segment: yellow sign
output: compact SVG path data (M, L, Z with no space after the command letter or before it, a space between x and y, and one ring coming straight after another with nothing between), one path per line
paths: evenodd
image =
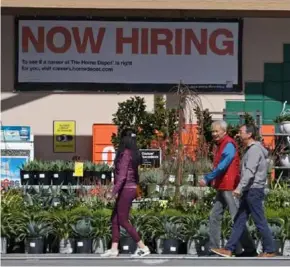
M54 152L57 153L75 153L76 144L75 135L75 127L76 129L75 121L54 121L53 129L54 133Z
M83 172L84 166L83 162L75 162L75 166L73 176L78 177L83 177Z

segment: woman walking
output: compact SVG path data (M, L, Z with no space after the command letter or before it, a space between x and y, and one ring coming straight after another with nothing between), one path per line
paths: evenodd
M129 222L129 215L133 200L137 197L137 186L139 178L138 171L138 167L141 161L141 157L136 142L136 135L132 131L127 129L122 132L121 139L115 159L115 174L114 185L111 198L115 198L117 196L112 218L112 247L100 256L105 257L117 257L119 253L118 249L118 245L120 237L120 227L124 228L137 244L138 248L132 256L135 257L143 257L150 254L149 248L144 244L136 230Z

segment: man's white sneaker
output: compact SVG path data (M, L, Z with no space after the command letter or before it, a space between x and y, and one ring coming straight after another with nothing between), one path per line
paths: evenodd
M104 253L99 256L104 257L117 257L119 255L119 251L117 250L109 249L111 250L106 250L105 253Z
M143 249L139 248L135 251L135 253L130 257L134 258L137 258L146 256L150 254L150 251L148 247L146 245Z

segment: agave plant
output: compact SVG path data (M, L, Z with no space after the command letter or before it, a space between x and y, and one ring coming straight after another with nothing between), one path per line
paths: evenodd
M269 226L272 233L273 238L277 240L279 239L280 240L284 241L286 237L285 221L283 219L279 218L273 218L268 220Z
M92 219L88 217L86 217L77 221L76 224L72 225L73 232L76 237L81 238L88 238L92 237L94 232L92 231L94 230L92 224Z
M27 237L33 238L46 237L53 232L52 230L52 226L47 223L43 221L29 221L29 223L27 225Z
M202 221L200 224L200 225L195 235L194 236L195 239L204 240L208 240L209 238L209 226L207 221Z
M63 171L65 166L65 162L61 160L54 160L56 161L52 161L50 164L50 170L54 172L59 172Z

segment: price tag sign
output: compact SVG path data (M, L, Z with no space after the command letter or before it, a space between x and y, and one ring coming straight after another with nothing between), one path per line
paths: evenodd
M84 163L82 162L75 162L74 171L73 176L78 177L83 177L84 167Z

